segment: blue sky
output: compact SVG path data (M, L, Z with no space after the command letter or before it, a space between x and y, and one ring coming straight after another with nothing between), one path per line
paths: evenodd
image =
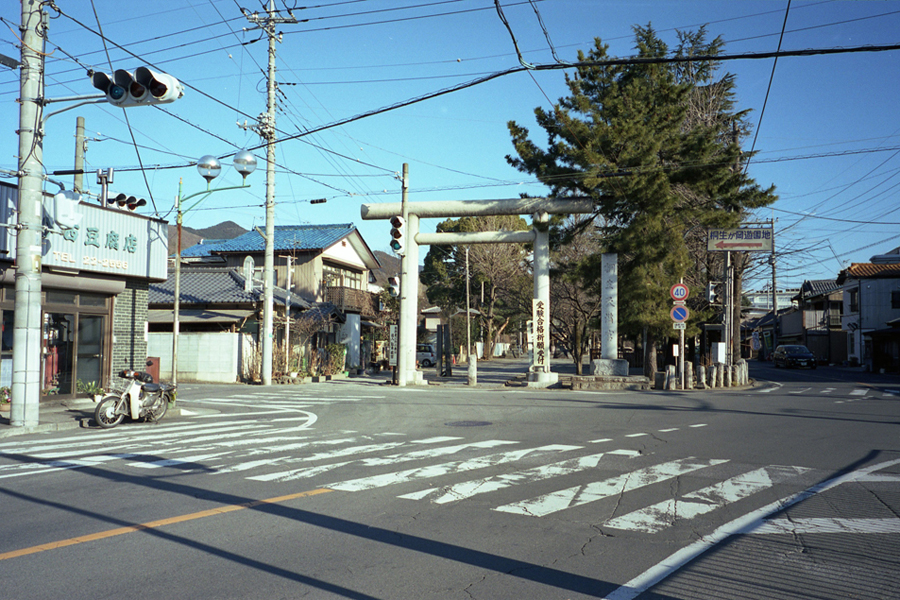
M75 116L86 118L88 170L115 168L113 190L148 198L144 212L170 220L180 177L187 195L206 186L189 162L205 154L223 155L262 143L257 135L236 125L265 112L266 43L239 10L261 11L260 0L162 0L144 3L101 0L56 0L63 15L51 10L45 96L52 98L93 93L86 71L155 65L188 84L184 98L164 108L136 107L125 110L105 104L83 106L48 119L43 160L48 171L73 168ZM722 68L737 75L738 108L750 110L758 152L748 171L762 185L775 184L780 201L756 216L776 219L776 247L785 252L777 264L779 287L797 287L805 279L831 279L843 267L900 246L900 134L899 51L890 51L728 62ZM282 224L355 222L373 250L388 250L388 223L360 220L360 204L400 201L400 165L409 164L411 201L514 198L521 194L544 195L547 188L507 165L504 156L512 152L506 121L513 120L530 128L535 141L546 138L532 118L535 106L548 107L566 92L562 70L517 73L277 145L276 222ZM278 45L279 137L315 129L519 65L513 43L491 0L323 0L292 12L302 23L282 25L283 39ZM736 2L702 1L502 0L503 11L527 62L542 64L571 60L599 36L617 57L633 55L633 25L650 23L672 47L676 29L693 29L705 23L711 36L723 36L726 55L764 52L794 50L900 44L900 2L791 1ZM245 227L264 226L264 151L259 149L260 169L248 179L252 189L214 194L185 215L185 225L200 229L229 219ZM18 114L18 73L0 66L0 169L16 169ZM0 53L18 58L19 2L6 1L1 10ZM240 176L228 169L213 186L239 185ZM759 287L771 280L771 272L762 269L748 287ZM91 193L100 191L94 174L84 176ZM108 39L109 63L98 30ZM277 7L294 6L294 0L276 0ZM437 220L422 223L432 231Z

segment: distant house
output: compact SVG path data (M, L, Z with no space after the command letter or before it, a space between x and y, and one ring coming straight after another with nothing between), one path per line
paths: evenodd
M778 344L799 344L807 346L821 363L840 364L847 360L846 344L846 336L842 330L841 316L843 305L843 295L840 286L833 280L806 280L802 285L799 292L790 300L797 305L796 310L789 311L780 317Z
M347 366L364 365L365 358L361 343L362 328L369 325L378 312L377 297L369 291L369 283L373 281L372 271L379 268L379 262L353 224L276 226L274 234L274 285L301 297L311 305L327 303L337 308L346 319L336 341L347 345ZM183 264L208 265L216 264L234 269L247 267L257 273L264 266L265 246L264 232L257 228L233 239L205 241L181 252Z
M900 356L897 351L900 344L900 329L897 325L900 314L900 249L896 249L888 254L874 257L870 263L854 263L840 272L837 282L843 289L843 305L842 328L846 332L849 362L864 365L875 370L900 369Z
M255 378L253 373L263 315L263 295L261 286L245 278L243 270L227 267L203 267L183 268L180 279L178 373L178 381L230 383ZM171 378L172 366L175 274L170 270L167 281L149 284L147 317L148 329L148 355L159 358L162 378ZM273 292L276 319L282 323L289 312L294 319L311 308L310 302L277 287Z

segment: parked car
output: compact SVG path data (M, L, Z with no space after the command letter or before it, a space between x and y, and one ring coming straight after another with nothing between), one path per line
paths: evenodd
M416 361L423 367L428 368L434 366L436 363L436 358L434 346L430 344L417 344L416 351Z
M817 367L815 355L805 346L801 345L779 345L775 350L773 356L773 363L776 368L782 366L787 368L794 367L808 367L814 369Z

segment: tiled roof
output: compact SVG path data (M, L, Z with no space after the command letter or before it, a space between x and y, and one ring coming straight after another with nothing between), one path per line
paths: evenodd
M202 257L209 256L211 252L223 244L230 241L229 239L203 239L200 243L183 250L181 254L184 258Z
M353 232L356 228L352 223L344 224L285 226L275 226L274 251L307 250L319 250L327 248ZM206 256L213 252L228 252L249 253L265 251L265 243L263 235L258 231L252 230L236 238L229 240L204 242L203 247L194 246L182 252L182 257L191 257Z
M800 297L807 298L818 296L825 295L837 290L839 287L835 280L806 280L801 287Z
M180 285L180 305L207 304L255 303L263 300L263 292L259 289L244 292L244 278L239 269L231 268L203 268L201 269L182 269ZM169 271L167 282L149 283L148 304L172 304L174 300L174 272ZM273 291L274 302L283 305L288 294L284 289L276 287ZM290 294L291 305L308 309L311 304L295 294Z
M877 278L896 278L900 277L900 264L895 263L891 264L853 263L848 268L843 270L838 276L837 283L841 284L848 279Z

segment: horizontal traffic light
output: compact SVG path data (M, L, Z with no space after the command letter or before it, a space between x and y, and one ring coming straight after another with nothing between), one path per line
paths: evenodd
M184 95L184 87L176 78L170 75L154 71L143 66L137 68L133 73L123 69L116 70L112 77L102 72L89 72L93 87L106 94L107 101L116 106L125 107L154 104L164 104L173 102Z
M108 199L108 203L111 204L115 203L121 208L127 207L129 210L133 211L138 208L146 205L146 200L142 198L137 198L133 196L129 196L125 194L120 193Z

